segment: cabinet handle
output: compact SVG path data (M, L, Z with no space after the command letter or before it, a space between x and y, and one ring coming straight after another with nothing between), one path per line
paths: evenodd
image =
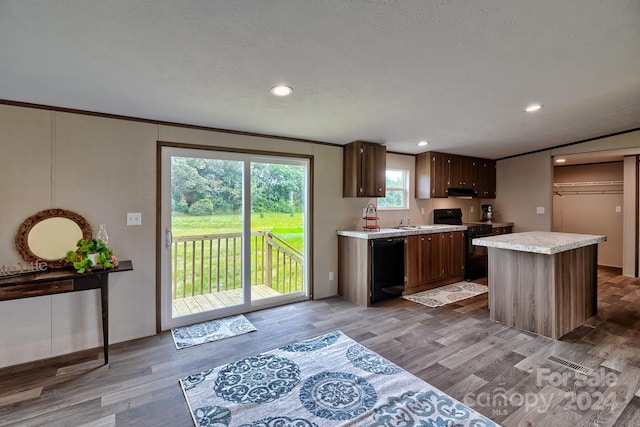
M363 192L363 188L361 187L360 186L359 192L362 193Z
M172 243L172 233L170 229L166 229L165 234L165 243L167 248L171 247Z
M378 191L381 192L382 192L382 188L380 187Z

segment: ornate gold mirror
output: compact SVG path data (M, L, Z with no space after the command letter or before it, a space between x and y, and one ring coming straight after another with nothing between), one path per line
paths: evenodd
M92 236L92 230L85 218L74 212L61 209L47 209L39 212L25 220L21 225L15 238L16 248L23 259L29 263L40 260L46 263L49 268L60 268L64 266L66 254L69 250L75 250L77 242L82 238L89 240Z

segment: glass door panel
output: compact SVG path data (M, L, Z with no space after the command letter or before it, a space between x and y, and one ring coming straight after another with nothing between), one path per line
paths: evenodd
M294 295L306 295L305 260L305 219L307 166L303 162L269 159L262 161L252 161L251 166L251 229L252 243L251 270L252 284L251 293L252 301L265 300Z
M160 305L162 330L246 312L269 305L276 305L308 298L307 237L307 193L309 186L310 160L202 149L162 147L161 180L162 208L160 224L163 235L160 262L161 286Z

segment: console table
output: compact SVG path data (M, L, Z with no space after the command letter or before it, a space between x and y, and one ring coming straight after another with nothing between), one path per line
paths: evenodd
M133 270L132 261L119 261L118 266L108 269L94 270L79 274L72 270L60 269L9 277L0 279L0 301L80 291L95 289L100 289L101 297L104 363L108 364L108 321L109 317L108 300L108 283L109 275L114 273Z

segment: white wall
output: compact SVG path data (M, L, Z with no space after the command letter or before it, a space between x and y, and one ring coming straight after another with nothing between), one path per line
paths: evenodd
M156 149L158 140L225 147L236 147L272 151L314 155L314 208L313 285L316 299L337 294L337 280L329 281L329 271L337 272L337 229L351 228L357 224L366 200L342 198L342 147L304 143L168 126L28 108L0 105L0 200L0 264L13 265L20 260L14 245L14 237L23 220L41 210L55 207L68 209L83 215L95 229L100 222L107 224L111 247L119 258L133 260L134 270L110 275L110 343L156 334L156 265L155 261L156 209ZM98 290L0 302L0 367L95 347L102 345ZM126 227L126 212L142 212L143 226Z
M497 161L497 181L495 207L498 214L498 220L514 222L514 232L534 231L551 231L552 213L552 191L553 169L551 159L548 151ZM537 214L537 207L544 208L544 214Z

